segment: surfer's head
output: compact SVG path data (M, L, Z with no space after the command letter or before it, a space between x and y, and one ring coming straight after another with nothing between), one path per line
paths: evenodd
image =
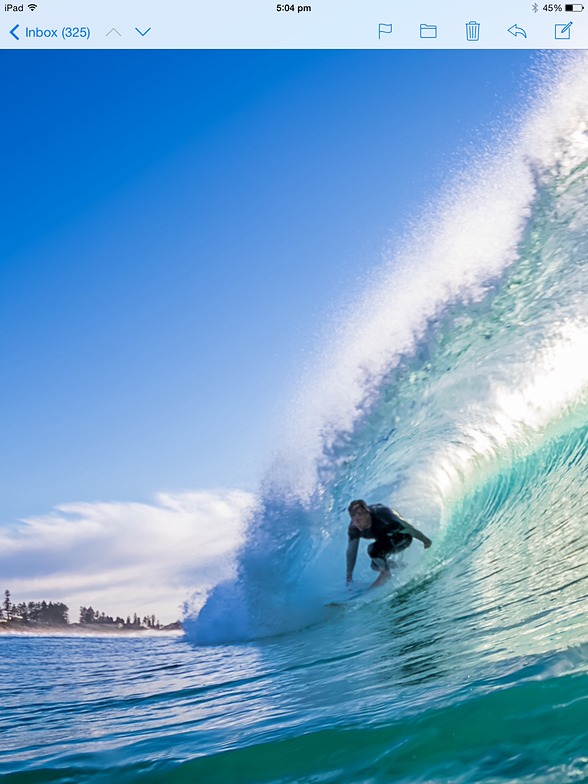
M369 508L364 500L359 499L353 501L349 504L348 511L354 526L359 529L362 530L369 528L371 523L371 518Z

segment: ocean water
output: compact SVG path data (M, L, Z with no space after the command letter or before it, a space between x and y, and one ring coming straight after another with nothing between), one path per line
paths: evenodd
M548 78L507 143L499 140L419 218L418 228L363 295L371 319L351 318L327 347L303 395L292 404L292 427L283 436L283 451L264 480L233 579L216 587L202 604L188 607L183 637L0 637L0 775L8 782L188 782L233 784L552 783L588 781L588 276L588 58L543 63ZM434 540L429 551L416 542L398 564L390 584L347 603L343 585L347 503L356 496L392 504ZM373 577L363 548L356 569L356 587L365 587Z

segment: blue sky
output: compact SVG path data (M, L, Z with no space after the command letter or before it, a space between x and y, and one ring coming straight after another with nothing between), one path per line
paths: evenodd
M529 52L392 52L3 52L4 104L10 119L2 125L3 221L0 281L1 391L0 524L47 512L56 504L78 501L148 501L156 492L217 488L253 490L276 440L272 439L282 406L318 346L329 317L369 278L389 240L400 234L427 199L441 188L476 148L492 143L497 121L514 113L528 86Z
M2 248L0 267L0 433L0 569L16 601L43 598L97 606L109 612L146 611L172 620L189 586L214 584L241 534L240 521L275 446L280 422L305 367L312 364L334 315L367 284L387 248L480 148L491 147L497 130L515 114L529 87L532 55L522 52L55 52L0 52L5 79L3 99L9 122L2 124Z

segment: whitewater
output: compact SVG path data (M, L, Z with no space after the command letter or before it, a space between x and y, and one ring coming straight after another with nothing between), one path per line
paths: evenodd
M4 689L0 703L0 772L8 782L244 782L336 784L588 781L588 479L588 57L580 54L537 63L546 76L527 111L421 212L413 228L345 314L301 383L276 458L249 513L233 577L212 589L203 604L187 608L183 639L147 640L1 639L0 683L6 684L11 663L27 660L30 677ZM344 595L347 504L355 497L390 504L434 540L429 551L415 541L385 588L338 607L329 604ZM361 588L373 579L365 552L360 550L355 580Z

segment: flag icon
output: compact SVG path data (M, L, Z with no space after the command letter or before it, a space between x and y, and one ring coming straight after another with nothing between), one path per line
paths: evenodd
M378 39L380 39L381 35L384 34L391 34L392 32L392 24L390 23L381 23L379 24L378 35Z

